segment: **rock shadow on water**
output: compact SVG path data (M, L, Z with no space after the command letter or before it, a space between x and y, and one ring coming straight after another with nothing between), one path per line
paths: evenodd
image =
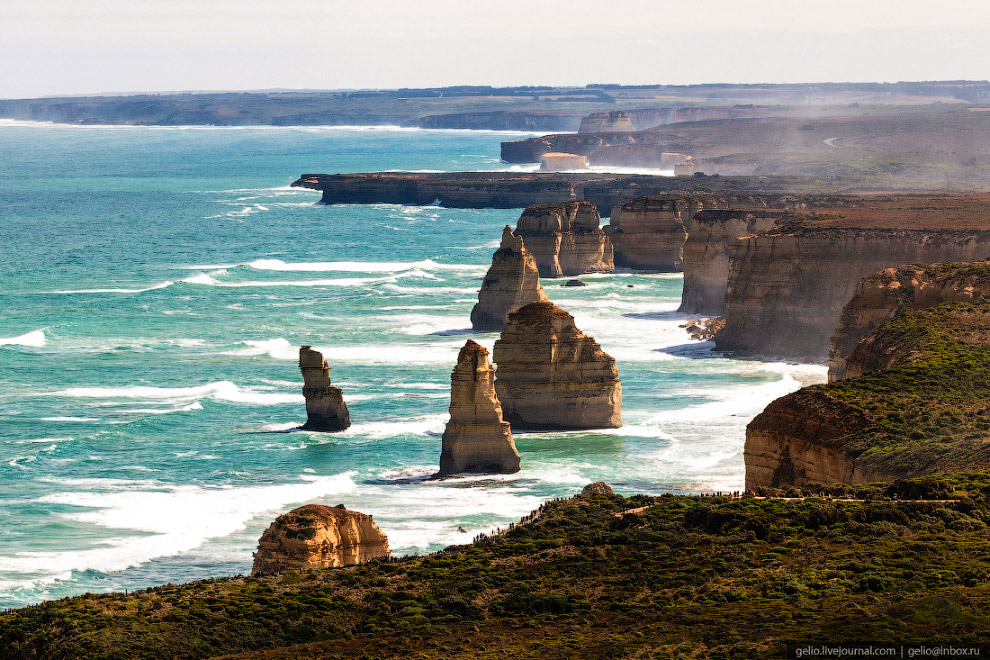
M714 341L705 341L703 342L688 342L681 344L654 349L654 352L662 353L676 357L692 359L711 359L728 357L725 352L716 350Z
M690 317L682 312L674 310L668 311L634 312L621 314L623 317L641 320L678 320L685 321L690 320Z
M429 333L429 336L455 336L473 334L477 332L470 328L464 328L462 329L456 329L442 330Z

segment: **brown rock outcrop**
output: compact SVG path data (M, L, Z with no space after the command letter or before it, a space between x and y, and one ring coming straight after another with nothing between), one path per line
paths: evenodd
M614 266L612 242L600 227L600 217L594 204L585 201L529 206L518 220L514 234L523 238L527 249L532 253L542 277L557 277L593 273L613 272Z
M587 115L581 121L578 133L610 132L624 132L635 131L636 129L628 113L624 111L609 111L605 112L598 112Z
M510 227L505 226L500 246L493 255L492 264L484 279L478 295L479 302L473 308L471 314L472 328L477 331L501 331L507 320L509 313L528 303L548 300L540 282L540 273L533 255L526 248L522 237L514 235Z
M549 302L537 302L525 306L509 315L509 320L494 348L494 359L497 365L495 389L502 404L504 418L518 429L571 429L616 428L621 426L621 386L614 359L602 351L597 342L577 329L570 314Z
M587 485L583 488L580 494L580 497L589 498L597 496L612 496L615 494L612 488L606 483L601 481L597 481Z
M344 430L350 426L349 412L340 389L331 385L329 365L320 352L313 350L309 345L303 345L299 352L299 364L304 379L303 394L305 398L308 420L302 427L304 430L334 432Z
M830 338L837 327L843 307L852 297L861 279L886 268L919 262L970 261L990 256L990 232L961 229L914 229L819 227L798 224L774 229L733 241L730 245L730 269L725 304L726 328L716 337L716 348L741 354L781 357L824 362L828 355Z
M501 406L494 387L494 370L488 358L488 350L469 339L460 351L457 363L451 375L451 391L450 418L442 438L442 451L438 476L463 473L514 473L520 470L520 457L513 440L509 423L503 420Z
M376 558L387 557L390 553L387 537L373 521L372 516L340 508L313 504L307 504L278 517L262 535L253 563L252 576L277 574L293 570L322 569L362 563Z
M858 345L869 333L888 319L909 309L924 309L946 302L968 302L990 296L990 260L970 263L948 263L929 265L915 265L885 269L860 281L851 300L843 308L837 328L830 341L828 381L832 382L863 373L863 366L854 366L847 374L847 361Z

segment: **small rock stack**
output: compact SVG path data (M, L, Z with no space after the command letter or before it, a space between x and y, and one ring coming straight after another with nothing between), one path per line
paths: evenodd
M332 432L345 430L350 426L349 412L343 398L341 389L331 385L329 365L321 353L306 345L299 349L299 362L304 381L303 394L305 398L308 418L306 424L301 427L305 430Z

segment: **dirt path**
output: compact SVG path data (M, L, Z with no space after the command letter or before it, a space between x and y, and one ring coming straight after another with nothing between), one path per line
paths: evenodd
M752 499L756 500L771 499L785 501L802 501L806 499L823 499L840 502L864 502L868 500L860 499L838 498L810 496L808 497L777 497L755 496L747 498L734 496L730 499ZM882 500L901 503L915 503L919 502L934 503L947 503L958 502L958 500ZM616 517L621 517L626 514L635 514L650 508L656 505L650 505L621 511L613 515Z
M828 138L823 140L823 143L830 147L837 148L842 148L841 146L834 143L836 140L841 139L841 135L836 137Z

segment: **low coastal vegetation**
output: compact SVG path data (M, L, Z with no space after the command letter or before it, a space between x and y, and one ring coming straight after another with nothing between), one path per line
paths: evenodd
M926 310L903 314L888 321L861 345L849 360L867 360L866 367L881 367L860 376L813 388L833 398L861 410L870 422L866 428L841 440L842 452L887 474L914 474L959 470L990 465L990 381L990 300L972 303L948 303Z
M0 644L7 658L212 658L349 658L777 658L786 644L875 640L975 643L990 640L990 471L858 486L807 486L783 494L804 499L601 495L548 502L523 524L435 554L330 570L297 572L265 578L236 577L157 587L131 594L85 595L46 603L0 616Z

